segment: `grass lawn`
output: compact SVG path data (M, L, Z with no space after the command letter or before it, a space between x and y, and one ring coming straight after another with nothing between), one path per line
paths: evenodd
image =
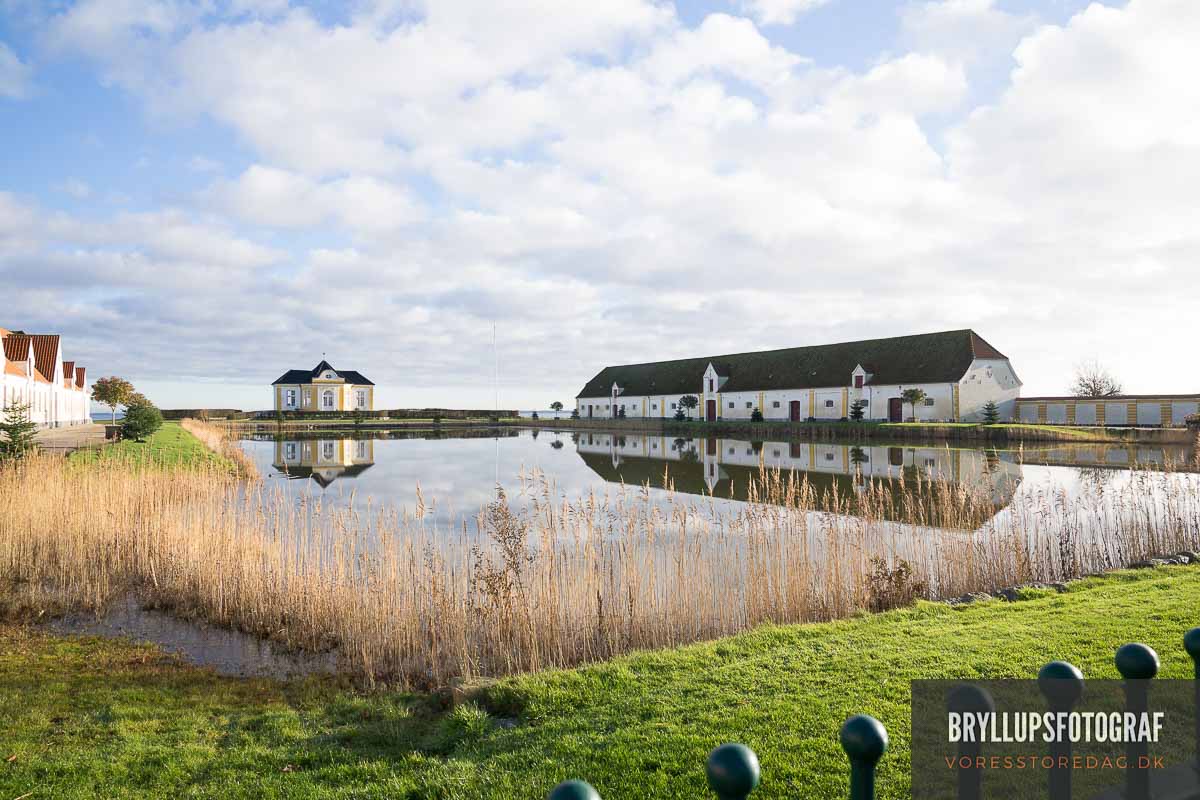
M209 449L193 435L185 430L176 422L165 422L159 430L143 442L125 440L93 449L77 450L69 456L72 461L83 464L92 464L104 461L116 461L138 465L164 466L175 465L202 465L235 469L233 463Z
M101 640L55 638L27 628L0 627L0 798L166 797L541 798L558 781L574 775L593 781L604 798L704 798L703 762L711 747L726 741L742 741L759 752L764 783L754 798L845 797L847 768L836 738L843 719L862 711L880 717L890 732L893 746L881 763L881 797L908 798L909 679L1032 677L1049 659L1067 658L1092 678L1116 678L1112 652L1125 641L1143 641L1158 650L1163 677L1190 678L1192 666L1180 643L1184 631L1200 622L1200 568L1192 566L1132 572L1074 583L1064 595L1033 591L1017 604L995 601L958 608L926 603L912 609L824 624L764 628L718 642L634 655L584 669L543 673L500 682L473 704L445 713L429 697L392 693L360 694L331 682L283 683L220 678L176 663L150 647ZM517 719L515 728L496 724L505 716Z

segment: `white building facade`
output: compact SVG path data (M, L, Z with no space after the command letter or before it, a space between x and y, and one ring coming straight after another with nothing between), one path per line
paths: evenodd
M62 358L61 336L54 334L27 334L0 328L0 349L3 359L0 372L0 412L12 406L28 405L30 420L41 427L57 427L90 423L90 388L87 382L85 368Z
M880 421L981 421L988 402L996 403L1001 419L1012 419L1022 384L1008 358L971 330L956 331L604 368L585 386L575 400L580 418L672 418L684 397L695 397L699 403L685 415L706 420L750 420L757 409L767 421L830 421L850 418L853 403L863 403L864 419ZM914 408L901 399L906 389L922 389L926 398Z

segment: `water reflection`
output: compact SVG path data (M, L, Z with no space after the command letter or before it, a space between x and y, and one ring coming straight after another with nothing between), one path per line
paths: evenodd
M836 490L840 497L862 492L866 486L933 478L985 492L997 512L1012 503L1015 495L1055 486L1072 494L1128 480L1155 468L1197 472L1193 453L1187 446L1064 444L1002 450L955 446L948 443L844 443L695 438L593 431L481 429L372 432L351 436L316 433L279 438L261 434L245 444L265 475L278 477L292 486L342 492L350 503L371 499L397 507L415 507L419 490L438 522L453 522L469 517L494 498L497 484L504 484L514 507L527 502L518 476L543 475L555 495L573 500L593 492L604 496L624 486L649 485L653 492L670 484L678 492L717 498L717 503L746 501L751 482L763 468L808 481L818 491Z
M817 492L835 492L842 497L864 491L869 483L896 488L900 481L937 480L982 489L990 496L995 510L1008 506L1023 476L1016 453L952 448L943 445L909 446L792 441L752 441L714 438L698 439L600 433L587 433L580 436L576 447L585 464L607 482L665 488L670 484L678 491L740 501L749 500L751 483L762 480L763 470L780 472L784 478L807 481Z
M272 465L277 472L291 479L311 479L324 488L341 478L357 477L374 465L374 441L368 438L354 439L348 438L276 440Z

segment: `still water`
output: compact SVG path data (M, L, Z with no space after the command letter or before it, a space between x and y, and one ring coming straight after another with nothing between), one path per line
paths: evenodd
M423 501L438 522L452 524L472 516L503 487L512 506L526 503L532 475L544 478L554 495L572 500L588 494L608 496L622 487L651 486L651 496L663 496L667 479L677 492L708 498L732 510L746 501L748 488L763 467L806 480L818 490L836 489L842 496L860 490L867 481L892 482L920 475L982 489L990 494L998 513L1023 494L1051 491L1073 493L1081 489L1123 485L1166 468L1196 473L1195 455L1188 446L1051 444L1005 449L960 446L956 443L848 444L796 441L753 441L597 432L506 429L466 433L409 431L371 437L253 438L242 442L266 477L286 491L320 496L327 501L380 504L411 509Z

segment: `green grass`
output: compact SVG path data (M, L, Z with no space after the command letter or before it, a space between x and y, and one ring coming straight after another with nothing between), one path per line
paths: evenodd
M94 464L102 462L121 462L141 466L210 466L232 470L236 468L232 462L210 450L194 436L185 430L176 422L165 422L157 432L142 442L125 440L95 448L90 448L76 451L68 457L74 462L82 464Z
M762 798L846 796L846 763L836 740L843 719L863 711L884 721L893 745L880 766L881 797L908 797L909 681L915 678L1030 678L1049 659L1067 658L1091 677L1115 678L1111 654L1125 641L1143 641L1159 651L1163 677L1189 678L1192 667L1180 644L1183 632L1200 621L1200 568L1179 566L1079 581L1064 595L1030 592L1018 603L991 602L956 608L926 602L912 609L824 624L761 628L738 637L672 650L644 653L583 669L543 673L499 682L448 714L426 696L391 693L363 694L329 682L290 683L227 679L173 662L150 647L104 640L55 638L26 628L0 627L0 798L170 797L541 798L555 782L574 775L590 779L605 798L704 798L703 761L712 746L740 740L758 751L763 768ZM519 724L508 730L497 722L511 715Z

